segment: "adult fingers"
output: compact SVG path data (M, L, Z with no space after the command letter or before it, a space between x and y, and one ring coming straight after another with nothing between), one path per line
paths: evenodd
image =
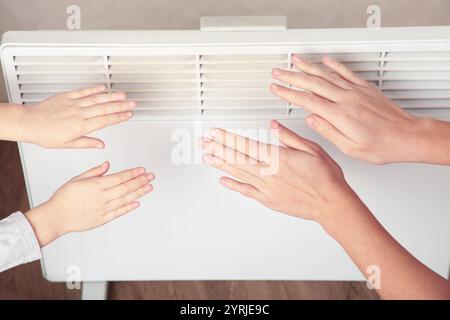
M235 165L227 163L227 162L211 154L204 154L203 161L207 164L215 168L225 172L233 176L238 179L250 184L257 186L263 185L262 179L255 175Z
M302 58L297 55L293 55L292 60L293 65L301 71L313 76L319 77L343 89L347 90L352 89L351 84L342 78L341 79L340 75L334 72L330 72L321 67L317 64L313 64Z
M269 89L276 95L282 99L287 101L294 105L301 107L307 111L312 113L317 114L330 121L334 120L336 118L338 111L336 104L320 97L312 93L308 92L301 92L293 89L280 86L276 84L272 84Z
M321 78L304 73L284 70L276 68L272 70L272 76L276 79L292 85L296 87L313 93L334 102L341 100L346 92L347 91Z
M264 143L239 135L218 128L214 128L209 131L209 133L212 139L227 147L237 151L249 157L266 163L270 163L271 157L274 149L279 147L273 145Z
M338 74L343 78L352 83L357 85L366 87L369 86L369 83L363 79L362 79L358 77L350 70L344 65L341 63L335 60L328 57L324 57L322 61L328 67L334 71Z
M228 164L236 166L251 173L256 174L260 171L261 165L257 160L246 155L234 149L228 147L216 141L212 140L208 138L202 138L201 142L205 152L213 155L228 163Z
M334 126L326 120L316 115L310 115L304 119L309 126L323 137L331 142L338 147L342 151L348 150L348 148L353 142L346 136L342 133Z
M237 180L227 177L221 177L219 181L225 187L231 190L239 193L247 197L251 198L260 202L263 202L265 199L265 195L260 192L257 188L249 184L237 181Z
M277 121L273 120L271 122L271 127L284 145L291 148L309 153L315 156L319 147L318 145L311 141L301 137Z

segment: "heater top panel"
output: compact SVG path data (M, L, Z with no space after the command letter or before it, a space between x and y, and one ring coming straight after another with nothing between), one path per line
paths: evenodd
M375 85L399 105L416 113L426 112L449 113L444 110L450 107L450 27L413 27L408 28L356 29L315 29L271 31L218 32L192 31L14 31L5 33L2 40L1 58L10 101L17 104L32 105L54 94L87 86L103 84L111 91L126 91L129 98L138 101L134 119L140 120L225 119L302 119L306 113L302 108L280 100L271 94L267 87L275 81L271 76L271 70L276 67L295 71L291 61L292 54L298 54L320 65L322 56L327 55L344 63L359 76Z

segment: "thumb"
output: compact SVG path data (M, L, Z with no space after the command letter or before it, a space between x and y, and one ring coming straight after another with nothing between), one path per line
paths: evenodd
M305 119L308 125L309 126L323 137L328 140L334 144L340 149L344 149L347 144L348 146L348 138L343 134L334 126L330 123L321 117L317 115L313 114L306 117Z
M104 163L99 166L93 168L71 179L71 181L75 181L83 179L95 177L102 176L108 171L110 167L110 163L107 161L104 162Z
M287 147L306 152L310 153L315 154L315 149L317 149L317 145L313 142L307 139L300 137L300 136L281 124L277 121L273 120L271 123L271 127L282 143Z

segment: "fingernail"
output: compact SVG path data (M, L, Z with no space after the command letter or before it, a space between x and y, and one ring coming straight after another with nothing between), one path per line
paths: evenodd
M270 90L274 91L278 90L279 86L276 84L271 84L270 86Z
M215 138L219 137L221 133L220 130L219 130L215 128L211 129L209 132L210 136Z
M104 148L104 144L102 142L98 142L97 144L96 142L96 147L100 149L103 149Z
M324 61L328 62L332 60L327 56L324 56L323 58L323 62Z
M106 161L100 166L103 167L104 167L108 165L108 162Z
M148 185L145 185L143 189L147 192L152 190L152 185L150 184L146 184Z
M152 173L148 173L147 176L148 179L150 180L154 179L154 174Z
M306 118L306 122L309 124L307 125L314 126L316 122L316 117L312 116L310 116Z
M214 162L214 157L210 154L205 154L203 157L203 161L208 164L213 164Z
M276 77L277 76L281 75L281 70L278 68L274 68L272 71L272 75Z
M119 99L125 99L126 96L125 93L121 92L117 93L116 92L116 97Z
M274 120L272 120L271 125L273 129L277 129L280 128L280 125L278 121Z
M293 54L291 59L296 61L300 61L300 57L298 55L294 54Z
M133 114L132 112L127 112L126 115L127 118L131 118Z
M133 107L137 106L136 105L136 102L134 101L129 101L128 104L128 106Z
M106 86L102 85L101 85L97 87L96 90L101 91L102 91L106 90Z
M139 202L133 202L131 205L132 208L136 208L139 207L140 203L139 205Z
M203 137L201 140L201 146L206 146L210 143L214 141L206 137Z
M137 174L141 174L145 173L145 168L142 167L137 169Z

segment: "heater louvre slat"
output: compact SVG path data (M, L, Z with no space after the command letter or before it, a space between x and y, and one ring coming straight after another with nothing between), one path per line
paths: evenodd
M386 90L442 90L446 89L450 90L450 81L432 81L434 80L426 81L417 80L407 81L409 80L401 81L394 81L388 80L383 82L381 89Z
M195 64L172 64L150 65L140 65L136 64L134 65L111 65L110 70L111 74L132 74L130 75L139 74L169 74L192 73L196 72Z
M109 59L109 65L137 65L141 66L154 65L170 65L175 64L179 65L186 64L195 64L195 55L172 55L162 56L154 55L152 56L111 56Z
M99 75L85 74L84 75L78 74L69 75L47 74L43 74L39 75L19 75L17 78L19 84L61 84L76 83L85 84L89 83L102 84L106 83L106 76L98 74Z
M52 93L54 94L67 91L71 91L81 89L87 86L94 86L99 84L91 83L75 84L71 83L63 84L65 83L55 84L35 83L37 84L23 84L19 85L19 89L21 93Z
M104 63L101 56L38 56L32 55L30 56L19 56L15 57L14 62L15 66L27 66L25 65L36 66L43 65L47 66L58 65L58 66L73 65L81 66L88 65L103 65Z
M433 100L435 99L428 100L430 99L422 100L410 100L394 99L394 102L400 106L404 108L417 109L421 109L446 108L450 108L450 99L441 99Z
M380 61L381 57L381 52L363 53L352 52L344 53L336 53L330 52L332 53L314 53L298 54L303 58L308 60L312 62L321 62L324 56L337 60L341 62L376 62Z
M362 72L379 71L380 69L380 62L376 61L372 62L342 62L347 68L355 72Z
M384 65L384 70L401 70L399 71L407 70L405 71L412 70L422 71L443 70L450 70L450 60L446 61L400 61L386 62L385 67Z
M448 71L385 71L383 78L385 80L450 80L450 70Z
M412 90L403 90L399 91L384 91L386 96L392 99L423 99L450 99L450 90L416 90L418 91Z
M450 61L450 51L444 51L428 52L389 52L386 54L385 61Z

